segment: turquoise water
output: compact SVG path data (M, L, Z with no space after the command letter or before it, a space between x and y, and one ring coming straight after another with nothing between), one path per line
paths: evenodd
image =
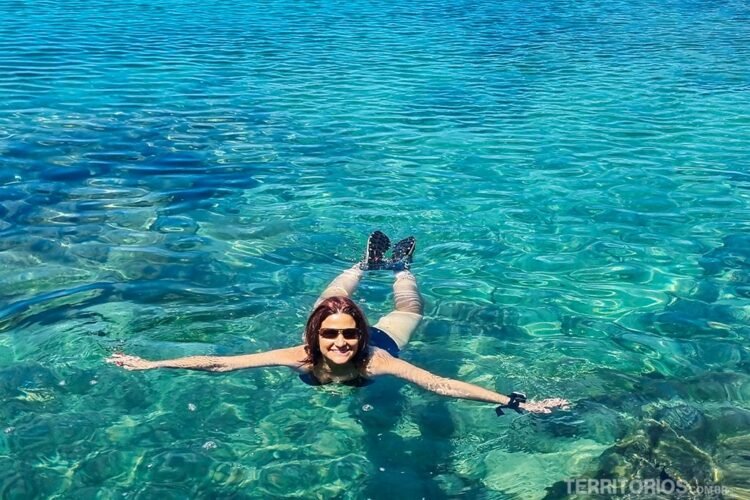
M729 487L731 496L750 496L750 340L750 5L740 1L564 1L290 2L11 0L0 3L0 428L0 498L124 498L559 498L571 478L670 478ZM173 371L127 372L102 362L115 349L149 358L254 352L298 343L306 315L324 284L359 258L367 234L378 227L395 238L415 234L419 244L414 265L426 302L426 319L402 357L424 368L501 391L524 390L533 398L562 396L576 403L570 413L496 418L491 405L440 398L393 379L363 388L310 388L284 369L217 374ZM357 295L372 321L390 309L390 276L372 273Z

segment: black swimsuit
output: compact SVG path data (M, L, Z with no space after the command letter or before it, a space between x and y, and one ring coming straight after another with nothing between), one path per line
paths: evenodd
M398 358L399 349L395 341L384 331L375 327L369 327L370 339L370 345L383 349L393 356ZM341 383L345 385L359 387L371 384L372 381L360 375L353 379ZM300 374L299 378L307 384L316 386L323 385L317 377L312 372Z
M400 350L397 344L387 332L375 327L369 327L370 339L369 344L385 350L394 357L398 357Z

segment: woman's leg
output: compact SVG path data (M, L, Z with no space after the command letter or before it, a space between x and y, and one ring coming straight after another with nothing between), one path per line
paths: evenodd
M421 321L423 312L423 301L418 289L416 280L411 272L406 270L396 273L393 288L394 294L395 310L380 319L374 326L388 334L401 350L409 341L410 337Z
M355 264L354 266L344 271L331 282L321 294L317 300L313 308L314 309L324 300L330 297L339 296L351 297L357 288L364 273L359 264Z

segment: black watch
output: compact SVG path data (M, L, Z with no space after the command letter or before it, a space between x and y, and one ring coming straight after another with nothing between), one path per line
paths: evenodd
M500 416L504 415L503 408L509 408L514 410L519 413L522 413L520 406L521 403L525 403L527 400L525 393L513 392L506 397L510 398L508 403L503 405L499 405L495 410L497 415Z

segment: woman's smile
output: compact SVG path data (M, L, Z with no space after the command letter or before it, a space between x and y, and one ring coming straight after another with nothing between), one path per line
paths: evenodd
M343 364L349 361L356 353L360 338L346 339L343 331L356 328L356 324L355 320L351 315L343 313L329 315L321 324L321 330L338 330L336 338L327 338L321 335L318 336L321 354L329 361L335 364Z

